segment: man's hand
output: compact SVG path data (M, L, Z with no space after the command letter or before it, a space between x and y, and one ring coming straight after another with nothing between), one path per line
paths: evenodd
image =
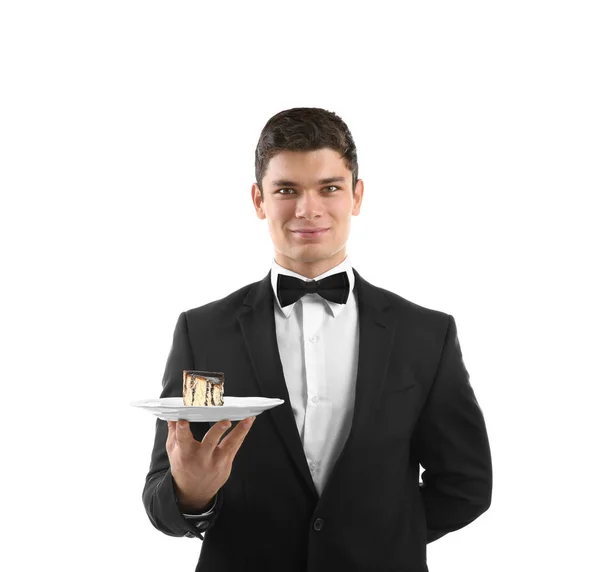
M168 421L168 433L166 448L175 485L175 491L181 509L185 512L202 512L208 508L212 500L230 476L233 460L250 429L255 417L243 419L221 442L222 435L231 427L231 422L224 420L213 425L205 435L201 443L195 439L186 420Z

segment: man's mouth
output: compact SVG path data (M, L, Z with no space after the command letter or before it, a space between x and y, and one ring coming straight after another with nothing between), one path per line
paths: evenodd
M319 229L304 229L291 231L295 234L303 238L314 238L319 237L326 233L328 229L326 228Z

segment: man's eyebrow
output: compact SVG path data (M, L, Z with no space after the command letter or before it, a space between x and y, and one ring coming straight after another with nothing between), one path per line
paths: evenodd
M283 186L290 187L297 187L301 185L292 181L279 179L272 182L272 186L283 187ZM345 178L339 176L337 177L332 177L321 179L316 183L322 185L338 182L345 182Z

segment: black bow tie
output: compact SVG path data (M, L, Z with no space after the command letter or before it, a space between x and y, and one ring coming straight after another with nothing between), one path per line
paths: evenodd
M284 307L294 303L307 293L316 293L328 300L341 304L346 304L350 292L349 281L346 270L344 271L324 278L320 280L305 281L294 277L282 274L278 274L277 285L277 296L282 307Z

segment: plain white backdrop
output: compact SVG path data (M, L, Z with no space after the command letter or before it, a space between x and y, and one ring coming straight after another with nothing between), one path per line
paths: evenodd
M474 572L598 570L598 421L599 348L598 211L600 141L599 20L596 2L563 1L445 2L233 2L228 4L121 0L98 2L2 2L0 9L0 159L2 458L2 570L194 570L202 543L196 539L167 537L153 528L140 500L153 442L155 417L128 405L133 400L157 396L178 313L220 298L267 275L274 254L266 223L256 218L249 193L254 178L254 150L262 127L273 114L290 107L311 106L334 110L348 123L358 148L359 174L366 184L362 211L352 222L348 253L361 276L414 302L454 315L467 369L487 423L495 471L492 507L474 523L427 546L431 572Z

